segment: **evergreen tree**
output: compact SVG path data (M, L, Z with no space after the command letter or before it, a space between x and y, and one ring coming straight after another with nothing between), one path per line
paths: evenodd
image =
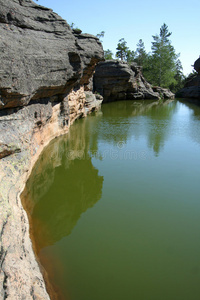
M141 66L146 67L144 66L146 62L147 54L145 50L144 41L143 43L142 39L140 39L137 45L136 52L135 63L136 61L139 66Z
M151 82L152 84L164 87L168 87L172 84L175 84L175 79L174 77L176 73L176 62L178 57L175 52L174 48L171 44L171 42L169 39L172 33L168 31L168 27L165 23L161 26L160 30L160 34L158 35L153 36L154 41L152 42L151 73Z
M130 50L127 50L126 53L126 61L129 63L131 63L135 61L135 52Z
M177 59L176 64L176 68L175 66L176 72L174 77L175 81L175 82L169 86L170 90L175 93L177 91L181 89L182 88L183 88L185 81L185 77L182 71L183 70L182 65L180 59Z
M105 60L112 60L113 58L113 56L112 58L113 54L111 50L109 49L108 49L104 51L104 56Z
M124 38L123 38L121 39L120 39L117 45L116 51L117 49L116 56L116 57L121 59L122 60L126 60L127 58L127 53L129 49L126 44L128 43L124 40Z
M95 36L100 40L101 44L102 42L101 38L103 38L105 34L105 31L101 31L100 33Z
M184 78L184 80L183 85L184 85L194 79L198 74L199 73L195 70L192 70L192 72Z

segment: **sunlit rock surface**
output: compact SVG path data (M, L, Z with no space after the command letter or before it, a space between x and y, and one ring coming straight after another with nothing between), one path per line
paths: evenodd
M52 10L36 4L30 0L0 0L0 64L0 181L0 262L1 266L0 279L0 299L49 299L42 274L36 261L29 235L29 224L27 216L21 204L20 194L36 160L43 149L51 139L67 132L71 124L78 118L96 109L103 100L94 98L89 106L85 92L89 90L89 81L93 74L96 63L103 59L103 52L102 45L96 37L78 32L73 32L65 20L55 14Z
M94 76L94 92L99 93L104 98L104 102L107 102L119 100L145 99L174 98L174 94L168 90L160 87L152 87L146 80L142 74L141 66L140 68L137 64L133 63L130 65L126 62L114 60L109 60L107 61L101 62L97 65Z

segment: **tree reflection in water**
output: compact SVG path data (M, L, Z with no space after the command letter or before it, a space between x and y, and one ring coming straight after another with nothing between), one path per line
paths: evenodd
M98 175L98 170L93 167L92 162L92 154L98 152L98 143L102 140L107 143L115 145L121 141L125 142L132 136L136 138L145 133L147 137L149 148L153 148L157 156L164 143L170 128L170 120L175 109L175 103L172 101L163 102L155 101L130 101L113 103L107 104L101 108L103 112L89 118L81 120L73 124L69 131L68 135L58 138L51 142L45 149L36 164L22 194L22 198L26 209L31 217L31 225L32 234L35 240L37 252L39 252L42 248L53 244L61 239L65 236L69 235L83 212L94 205L101 197L103 182L103 176ZM152 127L145 123L146 117L152 119ZM143 123L136 118L145 117Z

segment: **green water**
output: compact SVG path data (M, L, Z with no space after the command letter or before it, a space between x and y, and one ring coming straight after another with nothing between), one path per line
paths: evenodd
M102 111L85 119L79 120L73 124L68 135L54 140L44 151L34 168L23 195L28 210L31 216L32 230L37 247L37 254L41 261L59 295L59 299L77 300L197 300L200 296L200 128L200 107L182 102L170 101L163 103L148 101L125 101L102 105Z

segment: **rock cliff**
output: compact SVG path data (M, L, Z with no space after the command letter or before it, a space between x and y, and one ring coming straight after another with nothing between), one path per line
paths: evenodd
M96 63L103 59L103 50L100 42L96 37L71 30L68 24L50 9L36 4L30 0L0 0L0 63L0 172L0 262L1 266L0 275L0 299L49 299L44 280L34 254L29 236L29 224L27 216L21 204L20 194L36 160L41 152L51 139L67 132L74 120L98 108L102 100L101 96L95 97L89 89L89 82L95 68Z
M137 64L133 63L130 65L126 62L114 60L109 60L104 62L100 62L97 66L95 70L94 79L94 91L98 93L103 96L105 102L120 100L143 99L148 99L173 98L175 95L168 90L163 88L157 87L152 87L145 79L142 74L141 67L137 66Z
M194 66L194 68L197 73L191 76L187 79L184 87L176 93L176 97L179 98L185 98L190 99L194 101L196 99L199 104L200 96L200 58L199 58L195 61Z

